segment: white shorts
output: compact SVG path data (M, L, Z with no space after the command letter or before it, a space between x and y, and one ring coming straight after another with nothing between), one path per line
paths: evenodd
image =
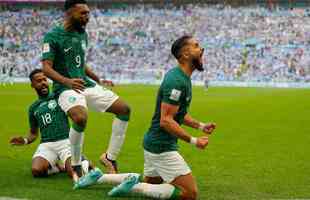
M36 158L37 157L42 157L47 160L50 164L51 166L55 166L58 161L62 161L65 165L66 160L71 157L70 144L70 143L69 139L66 139L58 141L54 142L51 142L41 143L34 154L32 159Z
M160 176L166 183L170 183L176 178L182 175L186 175L190 173L191 173L191 171L189 167L185 161L180 154L176 151L166 152L159 154L154 154L144 150L144 176L151 177L156 177Z
M78 106L82 106L86 108L87 108L87 106L91 107L92 109L98 112L104 112L120 97L110 90L105 88L98 85L94 86L96 87L86 88L83 92L79 93L75 92L77 91L71 90L66 90L60 94L58 102L63 111L67 113L72 107Z

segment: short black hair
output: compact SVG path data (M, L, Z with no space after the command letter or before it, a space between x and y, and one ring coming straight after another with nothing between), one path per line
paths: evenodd
M35 74L39 73L43 73L42 69L35 69L32 71L31 72L29 75L29 78L32 83L33 79L33 78Z
M86 0L66 0L64 6L65 11L69 10L71 8L77 4L87 4Z
M181 37L176 40L173 44L171 48L171 52L176 59L179 59L181 57L180 52L183 47L184 46L186 45L188 40L192 38L192 36L190 35L185 35Z

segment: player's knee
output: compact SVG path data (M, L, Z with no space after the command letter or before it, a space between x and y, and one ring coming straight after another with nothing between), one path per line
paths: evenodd
M185 197L182 199L191 200L196 200L198 196L198 190L197 188L193 188L191 189L187 189L184 193L183 197Z
M127 104L125 107L125 111L127 115L130 115L131 113L131 109Z
M73 122L79 126L79 127L84 128L86 127L87 121L87 114L77 114L73 116L72 117Z
M131 110L129 106L127 105L126 104L123 108L121 113L116 115L117 118L123 121L128 121L130 120L130 116Z
M85 129L87 122L87 117L83 116L79 116L76 120L75 123L81 127L84 127Z
M32 173L33 177L46 177L48 173L47 174L47 169L45 169L38 167L33 166L32 169Z
M83 108L73 108L69 110L68 113L69 116L75 124L82 128L85 128L86 127L88 115L87 114L87 110L86 110Z
M131 110L131 109L126 103L123 107L121 115L125 115L130 116Z
M191 196L193 200L199 199L198 198L198 191L199 190L195 189L191 191Z

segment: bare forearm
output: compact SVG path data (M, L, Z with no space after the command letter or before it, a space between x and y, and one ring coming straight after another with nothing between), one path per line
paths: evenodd
M169 133L187 142L190 142L191 138L191 135L188 134L175 120L171 119L160 122L162 123L161 124L161 128L162 128Z
M38 136L38 128L36 127L34 127L30 129L29 134L25 137L24 138L24 144L30 144L36 140Z
M188 114L184 117L184 125L185 125L192 128L198 129L200 125L200 122L197 120L196 120L193 118Z
M100 84L100 79L88 66L85 68L85 72L87 76L91 78L91 79L95 81L99 84Z
M33 142L37 139L39 131L40 130L36 127L32 128L31 127L27 140L28 138L28 144L32 143Z
M36 134L28 133L30 134L26 137L25 137L27 141L27 144L30 144L36 140L38 135Z
M34 127L35 128L31 128L29 132L28 136L24 137L21 136L17 137L13 137L10 141L9 143L12 145L26 145L31 143L35 141L38 135L38 128Z
M42 69L45 75L54 81L58 82L62 84L66 84L66 79L68 79L57 72L52 68L52 63L49 61L43 61L43 69Z

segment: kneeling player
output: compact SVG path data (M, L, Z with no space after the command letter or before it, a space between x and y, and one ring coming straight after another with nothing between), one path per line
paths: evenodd
M68 175L72 177L72 170L70 161L71 155L69 138L69 122L66 114L62 111L57 102L57 99L53 93L49 93L49 87L47 78L40 69L37 69L32 71L29 77L31 81L31 85L36 91L38 98L29 108L29 114L30 132L28 136L24 138L22 137L16 137L11 139L10 143L13 145L26 145L35 141L38 136L39 129L41 134L41 142L33 156L32 163L32 173L34 177L44 177L62 170L57 165L58 161L62 161L65 167L63 170L67 171ZM78 178L73 176L74 181L76 182ZM83 163L87 164L88 160Z
M178 62L178 66L170 70L165 76L158 93L155 113L153 116L151 126L145 135L144 140L144 181L147 183L139 183L137 176L130 176L121 184L112 189L109 193L110 196L118 196L123 195L131 191L144 194L146 196L161 199L172 199L193 200L197 199L198 190L196 182L189 167L182 157L178 152L177 140L180 139L191 144L200 149L205 149L208 144L208 136L204 136L196 138L191 136L188 132L181 127L182 124L197 129L201 129L204 133L211 134L215 127L215 123L205 124L194 119L188 114L188 109L190 105L192 97L192 92L191 75L196 69L203 72L203 65L202 58L204 50L194 38L190 36L183 36L174 42L172 46L171 51Z

